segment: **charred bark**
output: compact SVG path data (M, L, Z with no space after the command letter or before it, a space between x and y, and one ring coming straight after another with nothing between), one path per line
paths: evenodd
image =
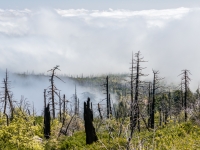
M190 71L185 69L186 70L182 70L182 73L179 75L182 75L181 82L181 90L184 86L184 93L183 91L184 95L184 101L181 103L185 103L181 105L185 106L184 107L185 120L186 122L188 117L187 112L187 103L188 99L187 101L188 97L189 85L190 80L189 75L190 73L191 75Z
M159 81L165 78L158 78L159 71L154 71L153 69L153 75L154 73L153 77L153 81L152 94L152 101L151 110L151 114L150 118L151 122L150 126L153 130L155 126L155 98L156 90L162 87L159 86Z
M50 116L49 103L45 109L44 118L44 137L47 139L51 138L50 137L50 120L51 120Z
M50 95L49 100L51 101L52 107L53 119L55 119L55 108L56 110L55 105L55 93L59 98L59 95L57 91L58 91L58 90L55 85L54 80L54 78L56 78L64 82L64 81L59 78L56 74L56 70L60 70L59 67L60 66L57 66L52 69L47 72L51 72L51 75L49 80L51 84L49 87L49 89L48 94Z
M107 118L109 118L110 114L110 107L109 104L110 106L109 101L109 97L108 84L108 75L106 78L106 93L107 107Z
M91 108L90 107L90 98L88 98L87 102L88 103L84 102L84 118L85 124L86 140L86 144L92 144L92 143L97 141L98 139L96 134L95 129L92 122L93 120L93 113Z

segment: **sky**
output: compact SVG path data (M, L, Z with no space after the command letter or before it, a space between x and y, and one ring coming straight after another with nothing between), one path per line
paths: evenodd
M62 74L82 75L116 73L128 73L131 60L131 54L140 51L142 55L147 62L142 64L143 67L148 67L143 71L149 75L148 79L151 80L152 76L152 69L160 71L160 76L165 78L166 82L178 84L181 77L177 77L183 69L188 69L192 73L191 78L191 86L194 91L200 82L198 66L200 63L199 54L200 56L200 44L199 40L200 32L200 1L172 0L165 1L151 0L153 1L145 0L141 1L131 0L120 1L120 0L99 1L91 0L72 0L59 0L55 1L51 0L37 0L33 1L29 0L17 0L19 1L9 0L6 1L0 0L0 68L3 72L6 68L11 72L26 72L43 73L59 64Z
M156 9L164 9L182 7L198 7L200 6L200 2L197 0L170 0L166 1L154 0L141 0L143 1L137 0L123 0L125 1L117 0L100 0L102 1L96 0L55 0L33 0L35 1L29 0L7 0L5 1L1 0L0 3L2 8L5 9L22 9L27 8L31 9L48 7L49 8L74 9L78 9L83 8L93 10L91 9L105 10L109 8L116 9L128 9L135 10Z

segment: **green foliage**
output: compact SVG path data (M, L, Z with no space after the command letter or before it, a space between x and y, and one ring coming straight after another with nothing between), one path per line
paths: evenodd
M98 134L97 136L102 138L103 139L99 139L99 141L90 145L86 145L86 140L85 133L82 131L75 133L72 137L68 137L64 140L61 143L59 148L62 150L71 149L81 149L94 150L98 150L104 148L110 149L117 150L125 146L126 144L126 139L122 138L114 138L113 140L111 137L109 141L109 135L105 132L100 135Z
M38 133L40 137L41 135L41 127L39 126L33 126L34 118L30 116L29 116L24 112L20 110L16 110L13 119L10 123L9 126L5 125L5 117L1 115L0 122L1 122L0 129L0 145L3 150L11 150L9 149L16 150L14 149L21 150L33 149L38 150L43 149L43 144L40 142L34 139L34 136L38 135L36 134Z
M54 119L53 121L52 119L51 126L51 132L50 139L47 140L45 145L45 149L47 150L51 150L58 149L59 140L58 142L57 138L61 127L61 124L58 119Z
M178 150L187 149L191 149L197 150L195 149L200 149L200 143L199 145L200 137L199 138L200 131L200 127L197 126L190 122L182 123L181 124L177 123L175 124L172 120L168 125L161 127L155 130L150 131L144 130L140 133L136 131L132 139L130 146L131 149L142 149L147 150L151 149L158 150L164 150L173 149ZM115 150L122 149L126 149L127 139L124 135L119 137L117 136L118 130L117 123L113 120L107 120L107 125L108 121L110 125L114 125L115 126L111 126L116 130L113 130L111 136L108 134L110 133L105 130L97 134L99 139L98 142L94 143L90 145L86 145L85 139L85 135L84 131L80 131L75 133L73 136L64 138L61 139L58 148L59 149L63 150L68 149L85 149L89 150L110 149Z
M57 118L51 122L51 136L49 140L42 139L42 141L37 140L37 137L43 137L43 117L36 117L30 116L24 112L20 110L16 110L14 114L14 118L7 127L6 121L6 117L0 114L0 145L1 149L6 150L30 150L64 150L69 149L77 150L82 149L93 150L106 149L119 150L117 149L125 150L127 145L127 140L130 134L129 127L129 117L127 117L122 123L122 119L115 120L114 118L103 120L98 130L97 135L99 140L91 145L86 145L86 136L83 128L81 126L80 131L76 131L72 136L67 136L61 135L58 139L58 135L61 127L61 124ZM193 122L178 123L174 121L170 120L167 125L148 131L141 122L141 132L135 131L132 139L130 145L130 149L134 149L138 150L140 149L147 150L151 149L158 150L166 150L171 149L180 150L188 149L193 150L200 149L200 127ZM94 124L95 124L101 120L95 117ZM79 121L79 124L83 125L83 122ZM119 132L120 128L122 131L119 136ZM36 122L35 127L33 122ZM158 115L156 112L156 119Z

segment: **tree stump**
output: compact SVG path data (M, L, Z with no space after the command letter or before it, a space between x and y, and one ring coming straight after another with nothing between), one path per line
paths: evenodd
M49 103L45 109L44 116L44 135L46 139L49 139L50 135L50 120L51 120L50 116Z
M95 129L92 123L93 119L93 112L91 108L90 107L90 98L88 98L87 102L88 103L84 102L84 118L85 124L86 140L86 144L92 144L92 143L97 141L98 139L96 134ZM91 106L92 108L92 104L91 102Z

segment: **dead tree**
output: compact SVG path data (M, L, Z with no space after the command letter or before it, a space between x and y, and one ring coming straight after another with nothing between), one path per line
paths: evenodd
M79 111L78 113L79 109L78 106L79 108L78 104L79 106L78 102L79 104L79 99L77 97L76 84L75 86L75 95L74 93L75 106L74 111L75 115L77 115L78 117Z
M58 91L58 90L55 85L54 80L55 77L60 80L64 82L64 81L59 78L56 74L56 70L60 70L58 67L60 66L57 66L52 69L47 72L51 72L51 75L49 80L51 83L51 85L49 87L48 95L50 95L49 100L50 101L52 105L53 119L55 119L55 96L56 94L59 98L59 95L57 91Z
M134 69L134 63L133 54L132 52L132 56L131 69L131 75L130 73L131 81L130 83L131 87L131 92L130 90L131 94L131 103L130 118L130 122L131 130L132 130L133 125L133 121L134 111L133 113L134 109L133 104L134 104L133 95L133 91L134 93L133 89L134 75L133 73Z
M106 88L102 90L105 90L106 93L103 94L106 94L106 99L105 97L106 101L106 105L107 115L106 113L108 119L110 116L111 114L112 116L111 108L112 110L109 96L109 78L107 75L106 79L106 83L101 86L104 86Z
M109 94L108 102L109 104L109 114L112 115L112 111L111 102L110 92Z
M50 119L51 121L50 115L49 104L48 104L44 111L44 137L47 139L49 139L50 135Z
M167 106L168 106L166 103L167 97L166 99L166 94L164 93L162 93L162 96L160 98L160 102L159 106L160 104L159 111L160 117L159 122L160 122L159 124L161 127L163 122L166 124L167 119L169 110Z
M61 123L62 117L62 113L61 108L62 106L60 93L59 91L59 118Z
M84 118L85 124L86 140L86 144L92 144L92 143L97 141L98 139L96 134L95 129L92 122L93 120L93 112L91 107L90 109L90 105L92 106L92 103L90 104L90 98L88 98L87 102L88 103L84 102Z
M172 117L171 116L171 105L172 103L171 98L171 94L170 89L168 93L168 91L164 91L160 92L162 93L159 98L160 100L159 105L159 109L158 107L159 111L160 118L159 121L159 125L162 126L162 123L167 124L168 116Z
M183 84L181 80L181 100L182 104L181 102L182 105L181 105L183 109L184 105L184 99L183 92L183 88L182 84Z
M64 127L65 125L65 121L66 117L65 119L66 109L66 102L70 102L67 100L65 100L65 95L64 93L62 102L63 104L63 110L62 123L62 127L61 125L60 131L58 135L58 139L59 138L61 134L67 135L69 127L72 121L75 116L75 114L72 116L66 128Z
M152 87L151 82L149 82L148 91L148 102L147 107L148 121L148 128L150 127L151 119L151 115L150 117L151 113L151 103L152 105L151 99L152 91Z
M172 103L170 90L166 99L168 100L168 104L165 103L164 117L164 121L162 121L166 124L167 124L168 118L169 116L171 120L171 111L172 107L171 109Z
M107 75L106 80L106 93L107 107L107 118L111 117L109 116L112 115L111 108L110 96L109 91L109 80L107 79L109 79Z
M46 107L46 89L44 89L44 111Z
M4 115L6 113L7 99L8 95L7 97L7 83L8 79L7 70L6 71L6 78L4 80L4 113L3 111Z
M63 96L63 120L62 121L64 125L65 119L66 108L65 104L66 102L65 97L65 93Z
M33 101L33 118L36 118L35 117L35 110L34 103ZM34 120L33 124L35 127L36 123L35 119Z
M3 82L4 86L3 89L4 87L4 109L3 113L6 114L7 103L9 103L10 107L11 118L13 118L13 113L14 109L10 94L9 88L8 73L6 68L6 76Z
M98 102L98 108L100 119L103 119L101 112L100 104Z
M107 118L109 118L110 114L110 107L109 94L109 87L108 89L109 85L108 80L108 75L106 78L106 85L105 83L106 87L106 93L107 107Z
M9 126L9 119L7 114L5 112L4 114L6 117L7 126Z
M178 76L182 75L181 80L181 85L183 89L184 87L184 93L183 91L184 95L184 102L183 100L184 105L183 103L184 108L185 118L185 122L186 122L188 117L187 112L187 104L188 98L189 84L190 81L189 74L191 74L190 71L185 69L186 70L182 70L182 73Z
M133 133L136 127L137 125L137 127L140 132L140 120L139 103L139 99L141 95L140 90L141 87L144 82L142 82L140 78L148 75L143 74L142 71L142 70L146 68L142 68L140 63L145 62L141 56L140 51L137 51L139 52L135 54L136 59L133 58L133 54L132 57L132 61L130 71L131 69L131 105L130 122L131 132L130 137L128 141L127 149L128 149L131 138L132 140ZM134 100L133 97L133 92L134 94ZM135 67L134 65L135 63ZM134 72L135 70L135 74Z
M151 112L150 118L151 122L150 126L153 130L154 129L155 117L155 100L156 90L160 88L159 83L159 81L163 79L164 78L160 78L158 77L159 71L154 71L153 69L153 82L152 97Z
M77 103L78 101L77 108L77 116L79 116L79 105L80 101L79 103L79 97L78 99Z
M172 99L170 90L169 89L168 97L168 101L169 105L168 110L170 118L171 120L171 111L172 107L171 109L172 105Z

